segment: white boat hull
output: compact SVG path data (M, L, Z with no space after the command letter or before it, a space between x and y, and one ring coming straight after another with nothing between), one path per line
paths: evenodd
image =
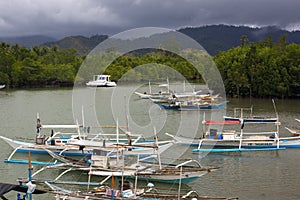
M148 171L139 171L137 175L138 180L144 180L162 182L179 183L180 181L183 183L188 183L193 181L208 173L210 171L206 171L202 170L204 171L190 172L183 172L180 176L180 173L175 174L169 173L171 174L156 174L152 172ZM90 175L107 177L108 176L122 177L123 176L134 179L136 176L136 171L134 170L128 170L123 172L119 171L103 171L97 170L99 171L90 171L89 174Z
M179 143L184 145L195 146L199 146L199 143L201 143L201 146L209 146L214 148L223 147L239 147L240 139L233 139L229 140L225 139L213 139L215 138L210 139L206 138L202 139L197 139L187 138L179 136L173 136L174 139ZM277 146L277 140L275 139L243 139L242 146L240 147L247 148L276 148ZM300 136L296 136L294 137L289 137L279 138L279 147L292 148L300 148Z
M107 146L103 148L103 143L97 142L85 141L91 145L92 146L87 146L82 150L78 148L82 145L78 145L76 144L72 145L68 144L64 145L39 145L32 143L25 142L14 140L1 136L0 137L0 138L8 144L14 149L18 152L26 152L30 151L31 153L44 154L48 154L48 153L45 149L52 151L58 154L62 152L63 155L76 156L90 156L93 152L94 149L99 149L112 151L111 156L115 156L117 150L118 150L116 146L108 146L113 144L107 144ZM152 147L142 148L134 148L134 147L131 149L125 148L124 155L142 155L146 156L164 152L166 150L174 144L171 142L167 142L164 144L160 145L156 151L151 148ZM125 147L120 147L119 150L120 150ZM82 143L77 143L80 144Z
M104 82L106 83L94 81L91 81L85 84L90 87L115 87L117 86L115 82Z

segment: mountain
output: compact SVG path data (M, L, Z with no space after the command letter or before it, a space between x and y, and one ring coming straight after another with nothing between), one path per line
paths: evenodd
M17 44L21 46L26 46L24 47L30 48L34 46L39 46L47 42L53 42L57 40L57 39L51 37L40 35L33 35L31 36L10 37L0 37L0 42L5 42L12 45Z
M260 40L264 40L267 36L271 35L274 41L277 41L279 37L285 34L287 39L287 43L296 43L300 44L300 31L295 31L291 32L277 28L279 27L271 26L260 28L254 28L243 26L217 25L207 25L209 26L195 27L188 27L180 29L178 31L187 35L195 40L204 47L207 52L212 55L216 55L218 52L227 50L233 47L240 45L242 36L247 36L249 42L255 42ZM19 44L28 47L45 45L50 47L56 45L61 49L72 48L76 49L79 55L86 55L100 43L109 37L106 35L96 35L91 37L79 36L71 36L58 40L47 36L35 35L37 36L15 37L0 38L0 41L6 42L12 44ZM147 44L158 38L162 38L164 37L155 35L147 40L143 41ZM121 42L120 40L115 42Z
M272 35L273 41L277 41L279 37L285 34L287 39L287 43L300 43L300 31L295 31L291 32L284 30L282 30L277 27L271 26L260 28L253 28L242 26L215 25L206 26L195 28L185 28L178 30L178 31L187 35L195 40L199 43L205 48L207 52L215 56L218 52L230 49L231 48L237 46L241 44L241 38L243 35L247 36L249 42L255 42L266 39L267 36Z
M243 26L217 25L208 25L210 26L196 27L194 28L190 27L179 29L178 31L187 35L195 40L205 48L208 53L215 56L218 52L227 50L233 47L240 45L241 41L241 37L244 35L248 37L248 42L255 42L260 40L264 40L267 36L271 35L276 42L278 38L284 34L287 36L287 43L296 43L300 44L300 31L289 32L289 31L279 29L278 27L272 26L265 27L261 28L254 28ZM49 46L56 45L62 48L73 48L77 50L79 55L86 55L95 47L101 42L109 37L106 35L96 35L91 37L77 36L73 36L64 38L58 41L44 44ZM148 41L144 41L147 43Z
M45 43L43 44L47 46L52 46L57 45L60 49L72 48L76 49L78 54L81 55L85 55L87 54L95 47L100 43L109 37L106 35L96 35L91 37L77 36L72 36L66 37L62 39L55 42L51 42Z

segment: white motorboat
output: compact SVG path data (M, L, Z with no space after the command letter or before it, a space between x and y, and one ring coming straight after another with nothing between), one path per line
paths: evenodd
M92 87L115 87L118 85L115 82L110 80L110 75L94 75L93 78L93 80L86 83L87 86Z

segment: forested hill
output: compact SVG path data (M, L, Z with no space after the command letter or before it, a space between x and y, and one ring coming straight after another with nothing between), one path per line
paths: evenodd
M219 51L225 51L233 47L235 47L241 44L241 40L242 36L247 36L249 42L255 42L266 39L270 34L275 42L281 36L286 34L287 44L294 43L300 44L300 31L289 32L289 31L279 29L279 28L272 26L260 28L253 28L242 26L215 25L210 25L212 26L207 26L195 28L184 28L179 30L179 32L183 33L194 39L204 47L208 53L212 55L216 55Z
M271 34L275 43L279 37L285 34L287 39L287 43L295 43L300 44L300 31L292 32L282 30L276 27L253 28L242 26L215 25L209 25L211 26L206 26L194 28L187 28L179 29L178 31L185 34L194 39L199 43L207 50L209 54L214 55L221 51L224 51L237 46L241 43L241 36L247 36L249 42L254 42L259 41L264 39ZM57 45L61 49L73 48L76 49L79 55L86 55L95 47L101 42L105 40L109 36L105 35L96 35L91 37L77 36L73 36L67 37L55 42L46 43L44 44L51 47Z
M97 35L90 37L78 36L74 36L66 37L58 41L54 42L49 42L44 44L44 45L52 47L56 45L61 49L65 49L72 48L76 50L78 55L86 55L101 42L108 38L108 36L106 35Z
M275 43L271 35L263 40L253 43L249 43L246 36L241 37L241 45L219 53L213 57L214 61L222 76L227 94L234 97L243 96L263 97L300 98L300 44L287 44L285 35L282 35ZM2 42L0 45L0 84L5 84L9 87L17 88L28 87L69 86L73 85L76 76L85 56L76 56L76 50L72 49L59 49L56 45L50 48L46 46L36 46L30 49L17 45L12 45ZM107 66L102 64L113 57L120 56L105 69L105 74L110 74L113 80L119 80L126 73L128 80L144 81L153 80L164 80L166 76L171 81L178 80L177 73L169 73L159 66L147 67L147 70L139 71L131 70L138 66L151 63L156 63L171 67L176 71L187 79L200 82L203 80L193 65L176 54L169 52L162 51L157 51L140 54L131 53L122 56L117 52L108 51L104 54L90 56L87 73L79 78L82 84L88 81L100 66ZM201 50L199 54L207 66L213 63L207 61L208 56ZM180 53L184 53L188 57L193 57L195 52L189 49L185 49ZM201 62L197 64L203 66Z

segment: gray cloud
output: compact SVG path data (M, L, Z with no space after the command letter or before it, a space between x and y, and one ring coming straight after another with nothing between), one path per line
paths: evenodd
M285 29L300 29L300 13L298 9L300 6L300 1L296 0L221 0L118 0L54 0L50 1L30 0L26 0L20 1L16 0L6 1L2 0L0 3L0 36L11 36L39 34L58 37L80 34L89 35L98 34L114 34L131 28L151 26L179 29L179 27L194 26L201 26L209 24L227 24L257 26L275 25Z

